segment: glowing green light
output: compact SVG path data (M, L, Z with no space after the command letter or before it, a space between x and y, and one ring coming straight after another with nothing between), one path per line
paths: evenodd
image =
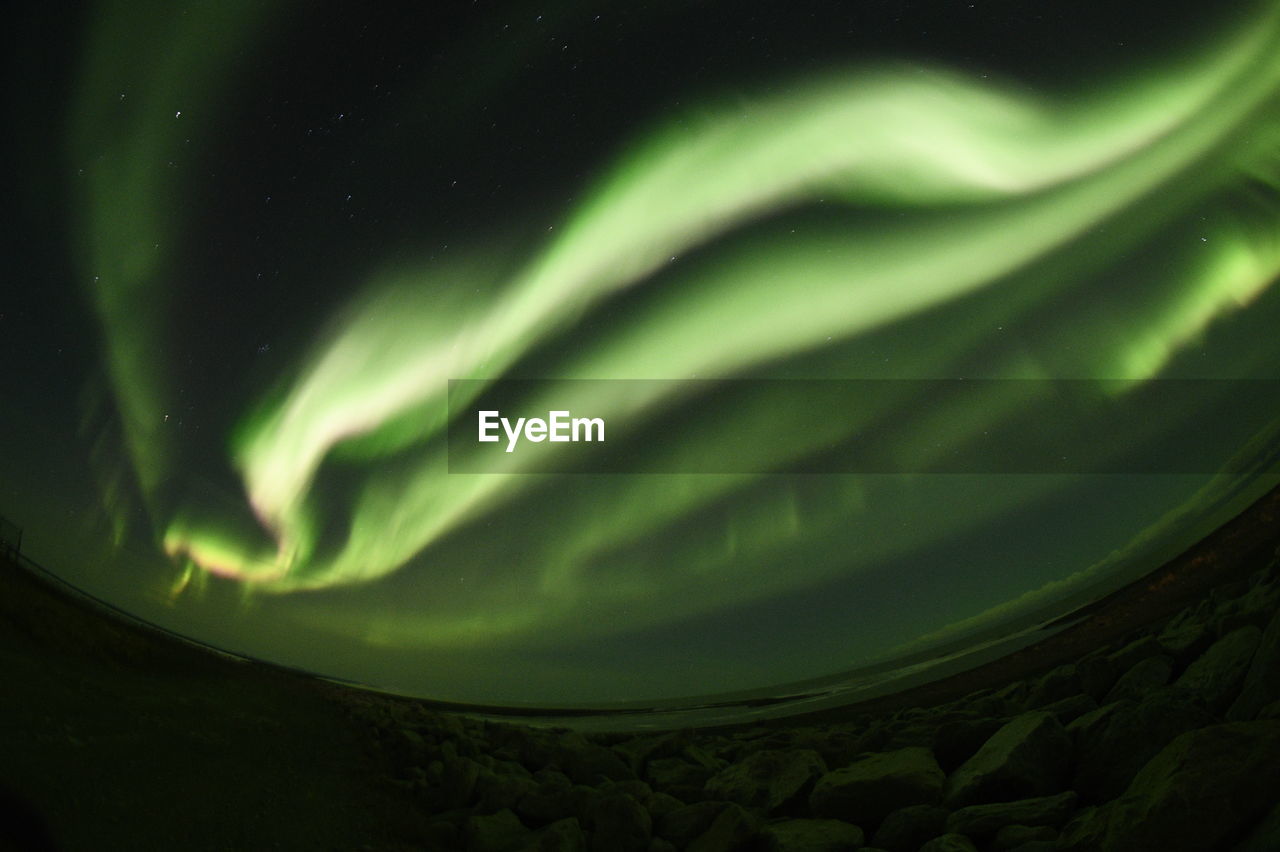
M656 297L557 366L563 378L675 378L740 375L805 354L828 350L1000 285L1015 290L1002 308L1009 323L1063 291L1077 269L1101 267L1230 190L1257 156L1280 145L1273 114L1280 88L1280 30L1274 7L1213 38L1201 52L1067 100L1040 99L955 72L899 68L831 74L789 83L785 92L743 103L710 103L687 121L656 129L616 163L518 272L499 281L482 263L400 269L391 280L352 283L361 293L322 335L280 394L243 419L232 450L250 505L267 532L262 541L152 500L167 553L270 592L324 588L385 577L474 523L535 502L549 480L520 473L529 456L511 459L508 472L483 476L447 476L443 443L448 379L499 379L535 348L580 331L580 323L623 289L652 287ZM582 499L566 498L574 520L545 541L516 579L469 591L469 606L408 625L387 619L382 641L461 642L562 621L601 572L617 606L730 569L749 579L713 602L695 594L631 620L632 625L760 597L847 569L834 557L788 573L766 567L794 550L825 547L866 501L869 485L847 477L817 486L822 508L801 511L802 488L772 488L763 476L729 475L584 479ZM108 55L91 56L77 128L84 148L124 146L90 182L88 266L137 473L149 497L171 476L154 360L165 335L155 299L173 274L168 210L176 191L154 166L175 151L182 133L165 79L197 79L181 105L183 121L198 112L230 60L234 39L216 49L182 28L175 50L149 67L137 109L120 118L102 111L119 81ZM1118 319L1114 330L1092 315L1078 318L1091 345L1055 359L1053 373L1148 380L1219 316L1257 297L1280 274L1280 251L1273 229L1242 226L1213 228L1203 253L1160 286L1160 299ZM869 411L837 423L813 424L789 444L745 444L730 451L764 462L795 458L891 412ZM669 565L635 569L644 548L690 517L713 510L730 494L740 499L723 528L664 550ZM342 506L342 540L320 544L332 506L315 500L326 461L343 454L363 471ZM1054 487L1047 479L1012 485L937 522L933 536L962 529ZM543 401L596 416L658 410L679 401L618 392ZM785 232L767 225L769 217L816 205L895 214ZM974 326L931 342L929 368L941 370L992 333ZM717 452L713 436L693 431L654 450L675 455ZM957 443L1010 412L994 408L952 422ZM864 560L902 551L919 539L906 536L865 543ZM1030 377L1051 371L1043 363L1005 358L993 373ZM228 32L254 16L248 6L208 12ZM740 414L765 422L776 415L765 408Z

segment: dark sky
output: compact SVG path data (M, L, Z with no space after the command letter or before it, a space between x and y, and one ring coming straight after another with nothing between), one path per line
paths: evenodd
M858 477L450 476L441 468L439 406L446 379L755 377L918 378L1275 378L1275 186L1275 3L1256 2L1228 15L1180 1L1152 16L1103 3L727 3L29 4L9 16L7 142L12 207L0 304L0 515L26 527L25 552L54 572L133 613L214 644L315 670L447 699L566 704L737 691L829 674L1049 604L1191 541L1268 484L1261 480L1229 504L1207 476ZM732 456L773 464L813 449L767 432L773 413L763 401L720 441ZM934 413L957 442L1010 412L960 413L918 398L872 415L909 436ZM660 453L703 452L708 408L648 400L679 428L651 435ZM1214 398L1192 400L1165 425L1213 433ZM1136 413L1123 434L1094 436L1126 453L1162 435ZM800 413L798 422L858 435L857 415Z

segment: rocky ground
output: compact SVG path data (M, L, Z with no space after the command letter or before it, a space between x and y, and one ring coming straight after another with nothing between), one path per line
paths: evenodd
M952 851L1259 852L1280 850L1280 560L1269 557L1273 544L1255 561L1177 613L1123 633L1080 633L1074 647L1088 647L1065 663L1042 656L1038 672L942 701L915 700L745 727L639 735L578 733L477 720L433 711L416 702L321 683L272 669L215 658L86 610L10 566L0 580L0 658L5 674L0 706L0 849L419 849L467 852L723 852Z
M818 726L802 724L639 736L588 736L440 716L403 704L349 697L352 715L368 726L398 781L430 814L422 841L429 848L490 852L509 850L636 852L766 850L777 851L989 852L1231 850L1249 852L1280 851L1280 563L1274 562L1247 580L1230 583L1173 617L1037 676L968 695L944 704Z

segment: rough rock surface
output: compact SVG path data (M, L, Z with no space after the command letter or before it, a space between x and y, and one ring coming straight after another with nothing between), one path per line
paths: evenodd
M724 802L708 801L688 805L669 812L658 820L655 830L657 835L682 847L706 831L727 806Z
M854 852L864 847L864 834L860 828L837 820L807 819L790 819L768 825L762 832L765 852Z
M1201 654L1212 644L1214 638L1211 628L1204 619L1210 601L1204 601L1204 606L1194 609L1188 609L1174 618L1162 629L1157 638L1163 652L1172 656L1177 660L1184 662Z
M1037 827L1042 826L1059 827L1075 812L1078 796L1073 790L1053 796L970 806L955 811L948 817L945 826L947 832L963 834L976 839L985 838L995 834L1004 827L1015 825Z
M994 734L980 750L953 773L946 783L945 802L949 807L956 808L981 802L1004 801L1057 793L1065 787L1072 745L1061 723L1050 713L1036 711L1017 716Z
M1280 804L1276 804L1267 815L1232 852L1272 852L1280 848Z
M996 833L990 846L991 852L1010 852L1010 850L1019 850L1030 844L1036 844L1047 843L1056 845L1058 831L1052 827L1043 826L1007 825Z
M896 810L887 816L876 831L872 839L873 844L891 852L912 852L931 839L945 833L945 826L949 811L941 807L930 805L915 805Z
M971 840L963 835L957 834L945 834L929 841L920 847L919 852L978 852L977 848Z
M879 824L890 812L909 805L936 803L940 797L945 777L929 749L921 747L914 747L868 756L847 767L824 775L816 784L809 800L813 815L841 819L865 827Z
M1272 807L1276 789L1280 789L1280 721L1226 723L1191 731L1179 736L1146 765L1119 799L1085 812L1064 829L1063 852L1195 852L1225 848Z
M1163 649L1158 640L1147 632L1139 636L1108 655L1107 659L1112 663L1117 674L1123 674L1139 663L1151 657L1163 653Z
M586 836L576 818L567 818L550 824L539 830L534 838L520 847L521 852L586 852L587 848Z
M468 852L506 852L522 844L530 838L531 833L510 810L503 810L490 815L472 816L468 818L466 832Z
M688 852L738 852L758 837L761 824L760 818L742 807L734 804L729 804L717 817L706 831L688 845Z
M1088 732L1082 732L1076 741L1077 767L1071 786L1089 802L1106 801L1121 794L1140 769L1175 737L1187 731L1213 723L1214 717L1194 700L1174 692L1165 691L1149 697L1140 704L1124 704L1108 717L1105 723Z
M1229 709L1227 718L1233 720L1245 720L1254 718L1263 707L1280 699L1280 611L1276 611L1261 637L1239 696Z
M1115 684L1103 700L1103 705L1126 699L1140 700L1148 694L1169 682L1173 670L1174 658L1164 654L1158 654L1144 659L1133 666L1118 678Z
M981 716L971 716L962 718L949 720L939 725L934 740L933 750L940 767L949 772L974 755L978 750L1003 724L1003 719Z
M1036 709L1077 695L1084 692L1079 671L1075 662L1056 668L1044 675L1031 690L1026 705L1030 709Z
M827 772L826 764L816 751L804 749L794 751L769 749L753 753L745 759L722 770L708 781L705 788L710 796L773 813L794 800L808 793L815 780Z
M586 810L585 823L592 836L591 849L595 852L644 852L648 849L652 826L650 813L631 796L625 793L610 793L595 799Z
M1081 691L1096 701L1100 703L1114 684L1118 674L1115 664L1106 655L1094 655L1081 660L1076 667L1080 679Z
M1175 683L1177 687L1197 693L1213 713L1221 713L1227 709L1238 694L1262 636L1262 631L1254 625L1246 625L1235 630L1222 637L1186 668Z
M1081 716L1099 708L1097 702L1089 695L1080 694L1065 698L1039 708L1051 714L1065 726Z

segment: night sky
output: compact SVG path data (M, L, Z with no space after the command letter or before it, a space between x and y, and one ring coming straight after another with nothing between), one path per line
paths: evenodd
M24 552L62 578L148 621L236 652L432 698L502 704L581 705L745 692L842 672L1075 603L1151 569L1278 482L1250 465L1275 443L1280 403L1258 379L1280 379L1280 111L1280 2L1251 2L1225 13L1191 2L1168 3L1158 20L1102 2L484 3L244 3L31 4L8 21L10 216L0 318L0 515L25 528ZM966 409L919 391L847 412L779 406L763 392L725 401L612 379L1113 379L1125 419L1102 430L1079 411L1080 435L1117 465L1179 432L1218 442L1238 473L778 473L835 445L888 430L926 460L1018 420L1021 396ZM535 404L634 418L651 464L668 472L715 454L742 466L719 473L527 473L519 456L497 473L448 472L449 380L595 379L549 386ZM1132 403L1134 389L1165 378L1221 379L1158 411ZM1264 426L1243 432L1221 413L1243 398L1271 408Z

